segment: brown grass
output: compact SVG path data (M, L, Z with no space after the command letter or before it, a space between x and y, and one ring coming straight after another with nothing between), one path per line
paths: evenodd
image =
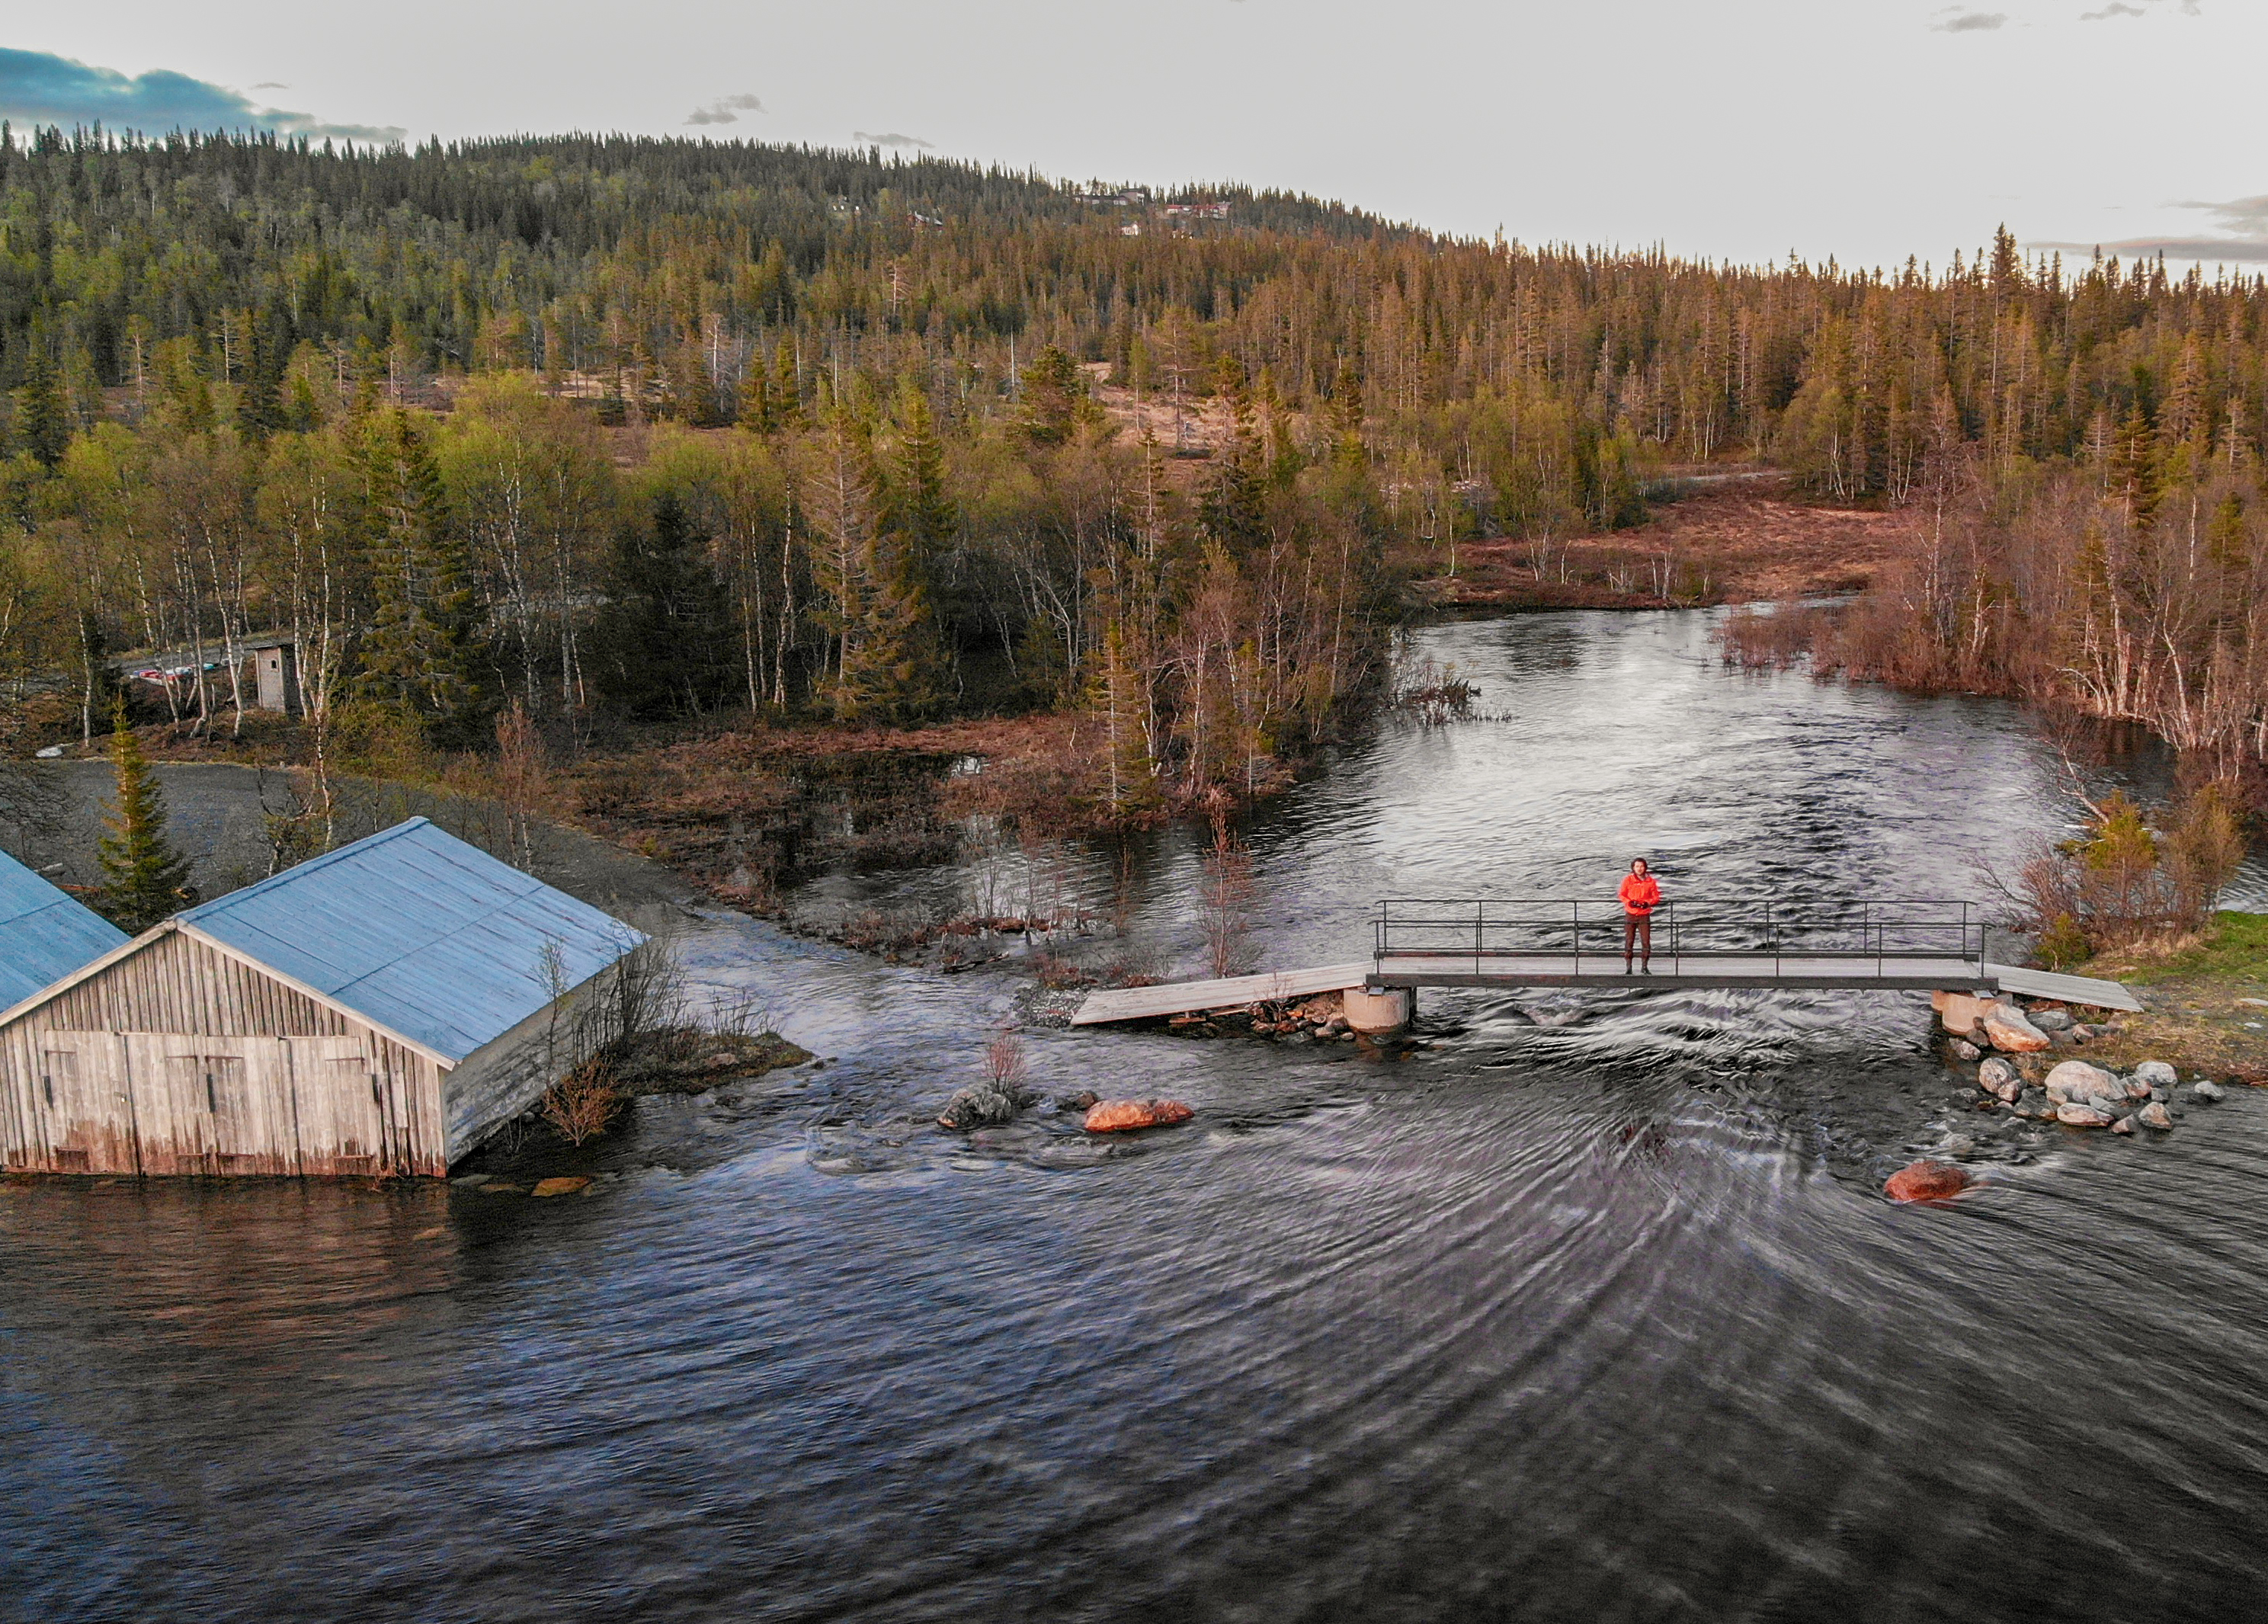
M1420 584L1428 601L1439 606L1623 607L1765 601L1859 590L1916 545L1919 518L1912 511L1831 508L1800 500L1778 476L1712 484L1658 506L1649 522L1631 529L1576 537L1554 547L1540 578L1534 544L1520 537L1486 538L1460 545L1456 578L1436 575Z
M622 1098L611 1063L601 1056L593 1056L563 1077L546 1091L541 1105L543 1119L562 1135L578 1147L604 1131L620 1108Z

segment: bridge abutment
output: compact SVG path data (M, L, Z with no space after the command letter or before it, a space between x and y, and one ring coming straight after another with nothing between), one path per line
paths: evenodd
M1343 993L1344 1016L1351 1030L1367 1035L1386 1035L1401 1030L1409 1025L1414 1008L1414 992L1408 988L1361 986L1346 988Z

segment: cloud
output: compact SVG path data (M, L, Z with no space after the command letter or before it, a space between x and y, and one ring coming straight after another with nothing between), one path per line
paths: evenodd
M280 90L290 89L289 85L281 82L267 81L254 85L251 88L254 90Z
M895 148L914 148L931 150L934 143L917 136L898 133L871 134L864 131L853 131L853 139L858 142L878 146Z
M155 70L133 77L50 54L0 48L0 115L26 122L71 126L102 124L107 128L158 133L179 129L244 129L379 143L401 142L406 132L398 128L335 123L302 113L261 107L239 92L168 70Z
M2213 236L2169 236L2132 239L2097 245L2056 242L2035 243L2028 246L2088 252L2095 248L2128 259L2164 254L2170 258L2213 262L2242 263L2268 262L2268 194L2224 202L2184 202L2176 206L2209 214L2220 234Z
M2151 9L2161 4L2163 0L2144 0L2140 5L2128 4L2124 0L2110 0L2110 4L2096 11L2080 13L2079 20L2092 22L2119 17L2140 18L2151 14ZM2201 16L2200 0L2179 0L2179 9L2183 15Z
M743 93L721 98L695 109L683 121L687 126L709 126L737 123L740 112L761 113L764 111L759 98L753 94Z
M1956 11L1943 21L1933 26L1933 31L1956 33L1961 33L1993 31L2001 28L2008 19L2006 12Z

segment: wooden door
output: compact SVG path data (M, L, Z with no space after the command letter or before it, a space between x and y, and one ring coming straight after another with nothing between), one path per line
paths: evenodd
M293 1174L299 1170L289 1054L282 1039L131 1034L128 1037L144 1172L153 1174Z
M299 1170L288 1053L281 1039L234 1037L204 1040L207 1102L212 1112L215 1172L231 1175L292 1175Z
M113 1033L48 1031L28 1034L38 1076L34 1081L34 1113L43 1125L51 1170L61 1172L134 1173L140 1172L133 1109L124 1047Z
M338 1036L288 1039L302 1172L311 1176L376 1173L395 1170L387 1144L382 1080L360 1037Z

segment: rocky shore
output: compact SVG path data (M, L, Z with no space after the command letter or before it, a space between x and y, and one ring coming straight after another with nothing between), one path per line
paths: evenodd
M2185 1087L2177 1068L2162 1059L2145 1059L2125 1069L2065 1054L2091 1047L2106 1062L2124 1047L2125 1023L2118 1018L2082 1021L2070 1006L2050 1000L1991 999L1942 992L1933 999L1947 1051L1957 1063L1975 1064L1979 1110L2004 1109L2019 1118L2132 1135L2139 1129L2171 1133L2187 1104L2212 1104L2226 1097L2222 1085L2202 1076L2191 1076Z

